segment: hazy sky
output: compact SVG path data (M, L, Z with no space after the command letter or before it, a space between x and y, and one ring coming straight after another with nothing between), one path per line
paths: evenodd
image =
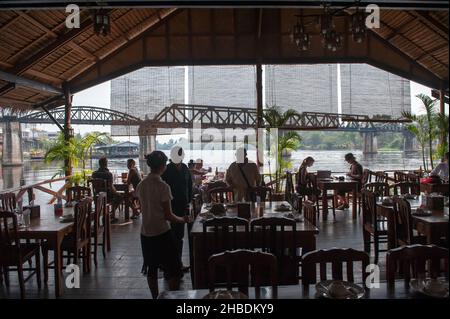
M73 105L78 106L92 106L110 108L110 92L111 88L110 81L104 83L78 93L74 95ZM414 96L420 93L431 95L431 89L411 81L411 93L412 113L421 113L422 109L420 100ZM110 132L110 126L98 126L78 125L74 125L74 132L84 134L93 131ZM138 142L138 137L125 137L113 137L118 140ZM57 131L57 127L54 125L40 125L39 127L48 131ZM163 143L171 138L170 136L161 136L157 138Z

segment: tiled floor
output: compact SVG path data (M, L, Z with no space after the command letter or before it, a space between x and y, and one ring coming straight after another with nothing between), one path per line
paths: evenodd
M81 276L81 287L77 289L65 289L63 298L151 298L146 279L141 273L142 262L139 233L140 227L140 220L133 221L133 223L121 226L117 225L113 226L112 239L112 250L105 259L99 254L99 264L97 270L92 264L92 272ZM327 222L320 221L318 225L320 232L317 238L317 248L345 247L363 250L361 220L360 216L357 220L352 220L350 211L336 211L336 220L330 214ZM48 285L38 291L34 276L26 284L26 298L54 298L53 273L50 269ZM20 296L16 273L10 272L10 287L6 289L5 285L0 285L0 298L19 298ZM181 289L188 289L192 287L189 273L183 277ZM183 258L184 264L189 265L188 244L185 239ZM162 277L159 281L160 291L166 287L166 283ZM380 264L383 270L385 261L384 259L385 253L381 253Z

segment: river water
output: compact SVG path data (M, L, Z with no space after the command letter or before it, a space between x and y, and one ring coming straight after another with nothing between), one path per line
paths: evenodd
M47 164L42 161L31 161L27 160L22 167L0 167L1 172L0 177L0 190L14 188L20 186L21 181L26 184L30 184L50 178L57 173L61 165L58 163ZM364 168L368 168L372 170L407 170L418 169L422 164L419 152L408 153L400 152L381 152L371 155L363 155L361 151L354 150L353 152ZM310 171L319 170L330 170L334 172L346 172L348 169L348 165L344 160L344 155L349 151L305 151L301 150L292 153L291 159L293 164L293 169L297 169L303 159L308 156L314 157L316 161ZM186 150L185 163L190 159L202 158L204 161L204 167L211 167L214 172L216 167L219 171L223 171L227 168L229 164L235 160L235 151L231 150L216 150L204 151L196 150L192 151ZM126 171L126 159L109 159L109 169L114 173L120 175L120 173ZM255 151L249 151L249 159L254 161L256 157ZM92 169L97 169L97 160L92 160ZM265 166L267 172L269 165L266 159ZM168 156L171 151L164 151ZM271 163L272 170L274 164ZM137 158L136 161L139 165Z

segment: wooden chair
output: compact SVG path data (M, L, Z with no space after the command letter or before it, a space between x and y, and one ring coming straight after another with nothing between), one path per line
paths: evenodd
M250 287L254 287L256 299L260 299L260 287L270 285L272 288L272 299L277 297L278 274L277 261L276 257L272 254L241 249L237 250L229 251L211 256L208 261L208 285L211 292L217 287L226 287L226 289L231 291L233 287L237 287L239 291L247 295ZM226 281L222 283L218 279L215 272L218 268L222 270L225 269L226 277Z
M294 180L293 176L295 175L290 172L286 172L286 176L285 193L285 200L289 202L291 202L292 195L295 193L294 181Z
M234 201L234 196L233 189L229 187L217 187L212 189L208 190L209 196L210 201L213 202L219 203L232 202Z
M362 185L364 185L370 182L371 182L371 171L368 169L364 169L363 172L363 176L361 181Z
M4 274L6 286L9 286L9 271L17 271L18 275L21 298L25 298L25 282L29 280L32 275L36 274L37 283L39 290L41 287L40 251L40 247L38 243L21 243L17 233L18 231L18 225L16 213L10 211L0 210L0 268ZM23 268L23 264L27 262L30 264L33 257L35 258L36 266L35 268ZM23 270L30 271L30 275L26 278L24 278Z
M395 183L404 182L406 182L408 179L408 177L406 173L402 171L394 171L394 177Z
M67 192L68 197L67 200L69 202L75 201L79 201L82 199L86 197L91 197L91 188L82 186L75 186L67 188Z
M390 185L390 189L393 189L393 194L396 195L402 195L406 194L421 195L419 194L421 193L417 194L417 189L421 186L411 182L404 181L402 182L398 182L394 184Z
M316 208L314 205L314 203L308 200L303 203L303 209L304 219L308 220L311 223L315 226L317 225L318 214L317 213Z
M252 249L274 254L277 258L278 262L279 276L280 284L298 284L299 271L298 270L301 252L297 252L296 237L297 229L295 220L283 217L261 217L250 221L250 238Z
M72 256L75 264L78 264L79 258L83 258L83 270L85 273L90 271L91 251L91 211L92 198L84 198L75 205L74 212L74 221L73 232L65 237L62 242L61 247L62 253L67 252L67 255L62 255L63 258L67 258L69 262ZM48 282L48 269L51 268L48 259L48 252L55 249L52 243L46 242L42 244L42 251L44 259L44 281Z
M303 203L302 205L303 200L303 196L296 192L292 194L290 203L294 212L301 214L302 213Z
M94 260L94 264L96 268L98 264L97 256L98 254L98 247L101 246L102 248L102 252L104 259L106 256L107 241L109 240L110 234L108 234L109 230L110 217L107 212L106 193L104 192L99 193L95 202L95 211L93 215L93 223L91 232L91 236L93 240L92 244L94 248L93 252ZM99 242L99 235L102 239L102 242Z
M389 196L389 192L390 188L388 183L380 182L370 182L372 183L368 183L363 186L363 190L367 190L375 194L375 196Z
M6 211L14 212L17 206L16 196L15 193L9 192L8 193L4 193L0 194L0 208Z
M107 211L110 216L114 219L115 217L115 213L112 209L112 199L110 195L107 194L110 194L111 194L111 190L108 186L106 181L104 179L96 178L92 178L91 181L93 193L93 197L94 201L96 201L98 194L102 192L106 193L107 195Z
M449 257L449 250L445 248L432 245L417 245L403 246L388 251L386 258L386 267L388 286L393 287L398 273L401 272L403 276L405 283L409 284L411 278L429 277L434 278L438 278L444 274L448 281L449 267L448 263Z
M379 257L379 252L388 251L380 249L380 244L387 243L387 220L378 216L376 209L376 198L374 193L366 189L362 191L362 202L363 220L362 218L363 228L364 251L370 254L371 246L372 242L374 245L374 251L375 255L374 262L377 265Z
M224 251L245 248L249 247L248 241L249 235L249 225L247 220L242 218L224 216L226 217L218 217L207 220L203 223L202 239L204 263L205 267L207 267L208 259L212 255L224 252ZM238 226L244 232L240 234L238 232Z
M331 206L332 211L334 219L336 217L335 213L336 209L334 197L334 194L323 194L318 187L317 181L317 177L313 174L309 174L308 183L309 192L312 194L310 199L308 195L308 200L310 200L314 202L317 208L317 212L320 212L320 210L322 206L322 202L323 196L326 196L327 201L331 200L332 205Z
M413 223L410 204L406 199L400 198L394 198L395 229L395 234L396 242L397 246L400 246L416 244L426 244L426 237L418 235L414 237Z
M272 202L272 189L271 187L263 186L256 186L258 187L252 187L250 190L249 188L250 199L251 197L252 201L256 201L256 198L259 196L261 200L261 202L267 202L265 201Z
M320 281L331 280L345 280L350 282L354 282L354 264L360 262L361 264L361 277L364 284L368 274L367 274L365 270L370 261L369 255L365 252L356 250L349 248L333 248L331 249L318 250L306 253L302 258L302 282L305 288L306 286L317 283L317 264L320 268ZM344 279L343 264L346 263L346 278ZM327 264L331 264L331 275L327 270Z

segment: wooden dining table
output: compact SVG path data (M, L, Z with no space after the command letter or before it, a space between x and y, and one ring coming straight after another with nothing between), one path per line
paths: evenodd
M62 255L61 244L64 238L64 236L72 232L74 226L74 222L61 222L59 216L55 216L54 210L54 206L46 204L40 206L40 217L31 219L29 228L19 227L18 234L19 239L41 240L45 240L52 244L55 256L54 261L55 285L55 296L59 297L63 295L61 253ZM63 207L63 215L74 214L74 207Z
M124 211L124 216L125 220L129 220L130 218L130 214L129 195L130 197L129 185L125 183L115 183L114 186L118 193L123 197Z
M420 197L416 199L407 199L411 207L413 222L413 227L421 234L425 235L427 239L427 244L439 244L440 238L444 237L448 238L449 207L445 207L441 210L430 210L432 214L429 216L415 216L414 214L419 206L420 207L422 203ZM381 197L376 203L377 209L377 214L386 218L387 219L388 245L388 249L392 249L396 247L395 218L393 205L389 205L383 204Z
M336 177L329 177L331 178L319 179L317 180L317 184L318 188L322 191L322 194L327 194L328 190L332 190L336 192L342 191L343 192L352 192L352 218L355 219L357 218L357 209L359 188L360 183L353 179L346 177L342 180L340 180ZM327 220L328 212L328 201L327 196L322 196L322 200L323 220Z
M194 221L191 231L193 250L193 269L192 273L193 287L197 289L207 287L206 266L204 262L206 253L202 244L203 234L202 213L208 211L204 204L199 215ZM308 221L302 219L296 223L296 246L302 248L302 254L316 249L316 236L319 232L318 228ZM256 203L251 203L251 215L250 220L261 217L282 217L289 213L293 212L289 211L282 212L276 211L276 207L282 204L290 206L287 202L283 201L273 202L262 202L258 208ZM244 235L244 229L237 227L238 235L243 234L237 238L239 248L248 248L248 244ZM237 217L237 206L227 207L226 216ZM291 231L284 230L289 234Z
M396 280L393 287L391 287L384 281L380 282L380 286L377 288L366 289L365 295L361 298L366 299L410 299L431 298L429 297L414 291L402 280ZM260 299L310 299L324 298L316 295L316 290L315 285L309 285L306 289L301 285L285 285L277 287L277 297L273 298L272 287L262 287L260 291ZM194 290L188 290L166 291L161 292L157 299L202 299L209 293L209 289L198 289ZM255 299L255 288L249 288L249 299ZM362 287L364 285L358 284ZM240 301L245 302L245 300Z
M420 186L420 191L426 193L426 194L437 193L441 193L447 196L448 196L449 192L449 183L435 184L429 183L425 184L421 183Z

